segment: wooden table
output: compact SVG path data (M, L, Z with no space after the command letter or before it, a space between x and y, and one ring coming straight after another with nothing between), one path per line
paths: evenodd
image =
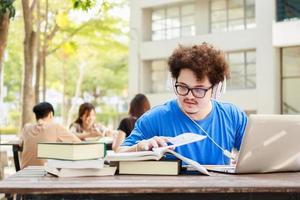
M30 167L24 169L0 182L0 193L13 194L38 195L44 195L44 199L54 199L63 195L65 199L77 197L81 199L85 195L92 196L96 199L152 199L188 199L198 199L202 198L209 199L253 199L257 200L264 199L300 199L300 173L284 173L262 174L236 175L232 175L213 173L212 176L194 175L164 176L143 176L121 175L102 177L61 178L57 178L46 174L41 167Z
M13 156L14 160L15 170L18 171L20 170L20 166L19 153L20 152L22 151L22 147L20 145L20 141L18 140L12 140L7 142L1 143L0 144L1 145L8 145L12 146Z

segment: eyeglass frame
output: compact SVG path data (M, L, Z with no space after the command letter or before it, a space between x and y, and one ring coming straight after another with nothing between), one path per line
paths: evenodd
M181 96L187 96L191 90L192 95L196 98L204 98L207 92L208 91L214 87L214 85L212 85L208 88L194 87L192 87L192 88L186 85L184 85L177 82L179 81L176 81L174 87L176 95L177 94ZM177 88L178 86L185 87L187 90L186 94L182 94L178 93L178 89ZM200 97L195 95L193 91L195 89L196 89L204 91L204 92L203 96Z

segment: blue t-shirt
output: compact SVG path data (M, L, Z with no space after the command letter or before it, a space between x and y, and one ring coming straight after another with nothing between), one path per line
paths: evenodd
M148 139L157 136L161 136L174 137L186 132L191 132L203 135L207 135L189 118L183 113L178 104L177 100L174 99L162 105L153 108L138 119L133 130L130 135L121 146L131 146L144 139ZM196 121L218 145L227 150L230 151L234 148L239 150L247 122L247 117L244 112L240 111L237 107L232 104L218 102L212 99L212 109L208 116L205 119ZM208 137L201 141L181 146L174 150L184 156L203 164L229 164L229 159L225 156L220 148L218 148Z

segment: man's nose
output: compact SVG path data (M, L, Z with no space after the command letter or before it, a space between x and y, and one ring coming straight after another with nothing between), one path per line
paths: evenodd
M187 95L185 96L190 99L195 97L194 96L192 93L192 90L189 90Z

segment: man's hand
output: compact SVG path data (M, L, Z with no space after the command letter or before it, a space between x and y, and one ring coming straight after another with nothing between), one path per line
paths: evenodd
M156 136L152 138L147 140L143 140L137 143L136 146L136 151L145 151L152 150L154 148L163 147L167 146L168 138L166 137L160 137Z

